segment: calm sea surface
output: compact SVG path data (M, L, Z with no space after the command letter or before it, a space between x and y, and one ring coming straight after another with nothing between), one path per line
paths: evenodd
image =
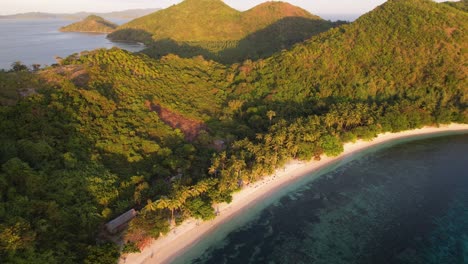
M468 134L439 137L377 147L349 161L342 161L315 180L304 179L280 197L272 198L269 204L256 211L246 212L238 219L249 218L245 223L241 221L225 235L228 224L218 229L215 234L203 240L176 263L238 263L347 264L353 263L374 264L406 263L410 264L468 264Z
M57 31L61 27L74 22L67 20L39 20L35 21L31 20L12 20L0 19L0 69L9 69L12 63L16 61L20 61L29 66L34 63L45 65L49 65L55 63L55 56L65 57L74 53L86 50L93 50L99 48L110 48L114 46L131 51L138 51L142 49L143 45L136 43L116 43L106 39L106 34L70 33L64 33ZM124 21L116 21L121 23Z

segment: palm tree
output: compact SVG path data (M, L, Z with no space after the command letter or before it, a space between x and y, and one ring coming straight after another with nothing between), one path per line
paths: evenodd
M267 112L267 116L270 122L271 125L272 118L276 116L276 112L272 110L270 110Z
M155 211L159 209L169 209L171 212L171 225L175 225L174 211L180 208L182 204L178 199L171 199L167 197L163 197L157 200L158 201L153 202L149 199L147 204L144 208L144 210L151 211Z
M162 210L167 209L171 211L171 225L174 226L175 224L174 212L179 209L183 206L187 199L198 196L203 193L208 191L210 188L216 184L216 180L212 179L207 179L201 181L195 185L190 187L184 186L177 187L171 197L164 196L159 199L155 201L148 200L147 204L142 211L151 211Z
M192 191L194 195L194 196L199 195L209 190L209 189L213 184L215 182L207 180L203 180L199 182L194 186L192 186Z
M195 196L193 191L192 188L190 188L186 186L181 186L176 190L175 199L179 200L182 204L189 198Z
M245 161L242 159L237 158L237 156L233 156L231 167L231 168L234 172L236 174L237 178L238 181L242 180L242 171L246 166Z

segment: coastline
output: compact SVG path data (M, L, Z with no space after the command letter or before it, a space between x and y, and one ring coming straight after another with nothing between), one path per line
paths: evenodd
M106 34L106 35L111 33L114 31L109 32L97 31L72 31L59 29L59 32L64 33L80 33L97 34Z
M354 143L348 143L344 144L344 151L338 157L329 157L323 156L320 161L311 161L307 162L291 161L284 167L279 169L272 175L266 177L245 187L240 191L233 194L233 201L229 204L222 204L218 205L219 215L213 220L205 222L190 219L173 229L165 236L153 241L151 245L144 249L141 253L135 254L130 254L119 260L119 263L127 263L136 264L145 263L149 264L164 263L169 263L186 252L196 243L208 235L214 230L248 208L270 196L284 187L289 185L297 180L322 169L335 162L367 149L374 146L400 139L447 132L468 132L468 124L451 124L438 127L427 127L395 133L386 133L380 134L371 141L367 141L359 140Z

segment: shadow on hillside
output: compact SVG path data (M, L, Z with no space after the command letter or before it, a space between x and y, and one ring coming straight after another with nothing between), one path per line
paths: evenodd
M288 17L282 19L267 27L251 34L239 41L238 45L233 48L226 49L220 52L218 56L220 62L227 63L239 62L249 58L254 60L266 58L284 49L288 49L295 45L332 28L347 23L345 22L333 22L322 20L313 20L301 17Z
M149 47L145 49L141 52L153 58L160 58L169 54L174 54L180 57L185 58L190 58L198 56L202 56L207 59L218 61L218 57L216 53L209 50L201 46L209 43L200 43L180 42L170 39L160 39L162 40L153 41L150 45L146 45Z
M269 57L271 55L284 49L289 49L294 45L332 28L347 23L342 21L333 22L322 20L313 20L301 17L288 17L282 19L263 29L255 32L238 41L217 41L195 42L180 42L170 39L153 40L150 33L144 30L128 29L119 30L107 36L112 40L135 41L145 43L148 47L141 52L155 58L160 58L169 54L175 54L183 58L190 58L199 56L225 64L230 64L243 61L247 59L255 60Z
M144 30L134 29L122 29L113 32L108 35L107 36L108 39L115 41L121 41L140 42L146 44L144 45L149 45L153 42L152 35L152 34Z

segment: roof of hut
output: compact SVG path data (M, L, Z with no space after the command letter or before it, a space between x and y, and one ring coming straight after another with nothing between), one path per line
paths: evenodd
M116 218L106 224L106 227L108 231L112 233L116 232L117 229L131 220L137 215L137 212L133 209L130 210Z

